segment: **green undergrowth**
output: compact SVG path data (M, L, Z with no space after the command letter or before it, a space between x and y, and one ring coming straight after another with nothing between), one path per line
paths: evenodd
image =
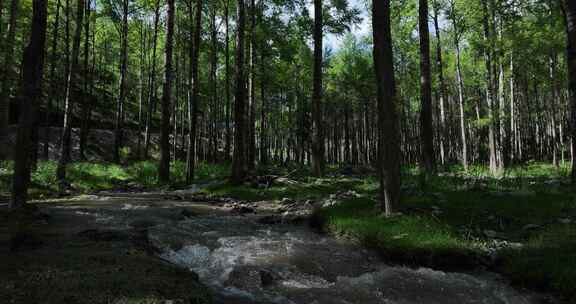
M207 187L201 191L205 194L215 196L229 197L241 200L249 201L278 200L285 198L302 201L303 200L318 200L326 197L343 189L354 189L364 183L361 180L349 178L331 178L321 179L306 178L302 179L294 179L287 183L282 182L278 182L269 188L263 188L256 185L246 184L236 186L225 183L220 183Z
M573 285L576 280L576 239L576 225L554 225L541 232L537 233L530 237L525 247L519 250L504 250L502 260L501 271L506 274L514 281L519 284L535 288L553 290L558 292L571 301L576 300L576 287Z
M377 188L376 179L369 178L351 188L361 194L362 198L345 200L341 205L321 210L317 215L317 221L328 232L376 249L392 262L415 266L427 266L442 269L477 267L487 261L487 249L494 250L494 243L523 244L520 248L510 246L500 249L498 263L489 267L505 275L521 286L544 289L556 293L570 302L576 300L576 267L576 194L567 179L567 168L541 164L530 164L525 167L509 169L504 176L490 177L484 168L481 175L465 174L461 172L448 172L428 180L426 187L422 187L420 177L417 171L405 168L403 178L403 196L398 210L403 215L391 218L381 217L374 202Z
M133 187L142 189L158 187L158 166L157 162L143 161L124 166L107 163L73 163L68 166L67 178L75 192L83 193L104 190L112 190ZM57 163L53 161L40 161L36 170L32 174L32 180L29 194L34 198L41 198L56 194L58 189L58 182L56 178ZM220 178L228 173L228 165L221 165L200 163L197 167L196 174L197 183ZM181 187L185 185L186 171L186 163L177 161L171 164L171 187ZM6 194L10 192L13 166L11 162L1 162L0 167L0 192Z
M419 266L440 267L448 269L469 269L476 264L478 249L475 243L458 235L451 226L433 217L424 215L402 216L387 218L380 215L373 200L360 198L345 201L341 204L331 208L323 209L316 214L322 228L337 236L348 239L368 247L376 249L389 260L397 263L406 264L410 266Z

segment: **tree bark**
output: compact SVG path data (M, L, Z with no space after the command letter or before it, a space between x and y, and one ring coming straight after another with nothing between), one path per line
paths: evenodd
M486 99L488 110L488 117L489 121L488 126L489 161L489 167L491 175L496 175L499 169L497 157L496 136L494 128L495 124L494 108L495 90L495 84L492 66L493 55L492 48L492 38L490 18L488 8L486 1L483 1L483 25L484 29L485 51L484 51L486 71Z
M232 134L232 129L230 124L232 113L230 87L230 54L229 21L229 0L225 0L224 4L225 8L224 7L225 37L225 93L226 101L225 122L226 126L225 141L225 147L224 151L226 160L230 159L231 148Z
M390 0L374 0L372 6L372 19L374 46L373 54L376 77L379 124L378 149L380 183L379 198L381 202L381 208L386 216L390 216L399 203L401 181L400 172L400 138L397 114L397 105L395 84L390 17Z
M120 150L122 145L123 137L124 104L126 97L126 82L128 58L128 26L129 0L122 0L122 14L121 37L120 59L121 57L120 68L119 93L117 102L116 115L114 134L114 142L113 159L114 163L120 163Z
M576 151L576 2L569 0L563 0L566 25L567 41L567 61L569 80L569 102L571 110L570 118L572 142L571 145L572 151ZM576 184L576 153L572 153L572 172L571 170L572 185Z
M79 88L77 88L77 83L80 78L79 53L85 2L82 0L77 0L76 22L76 26L73 40L71 60L71 64L67 78L65 105L64 122L60 154L56 175L59 182L60 190L62 193L65 189L63 187L66 183L66 167L71 158L71 140L73 111L74 101L80 100L82 96Z
M234 140L234 146L231 182L233 184L241 184L246 176L247 172L246 168L245 129L245 95L246 95L244 66L245 32L245 7L244 0L237 0L237 32L236 55L236 68L234 116L235 125Z
M57 0L56 7L55 17L53 27L53 31L51 51L50 68L50 80L51 84L50 95L48 98L48 104L46 108L45 114L46 126L46 131L44 135L43 154L43 158L47 160L49 159L49 147L51 139L51 133L49 129L50 125L51 116L50 114L53 109L54 105L54 101L58 95L58 82L56 78L56 72L58 55L57 54L58 50L59 30L60 16L60 12L61 0Z
M313 39L314 41L314 56L313 79L312 108L312 160L313 174L320 178L323 174L325 165L324 156L324 141L322 119L322 93L323 87L322 72L323 50L323 10L322 0L314 0L314 7L315 13Z
M3 42L4 48L4 58L3 65L1 68L0 81L1 79L0 90L0 141L4 142L4 138L8 135L8 128L10 121L10 99L12 84L16 77L13 66L14 62L14 53L18 16L20 8L20 0L11 0L8 30L6 38ZM5 148L0 147L0 160L7 159L7 152Z
M462 152L461 161L465 172L469 171L468 170L468 149L467 144L466 125L466 121L464 109L464 86L462 72L461 61L460 38L460 28L459 28L455 10L455 5L452 1L451 6L451 11L454 34L454 42L456 49L456 60L458 95L458 99L460 122L460 132L462 148Z
M419 0L419 25L420 47L420 96L421 102L420 125L421 147L421 165L428 176L434 174L436 168L434 150L433 126L432 113L432 92L431 83L430 60L430 49L428 19L428 0Z
M31 28L31 35L29 43L25 49L22 64L22 79L20 87L21 107L16 143L14 152L15 158L13 180L12 197L10 203L10 208L13 209L21 208L26 203L27 197L27 192L30 181L31 170L30 165L31 155L36 147L34 132L37 127L37 116L42 97L42 84L44 60L47 20L47 0L33 0L33 12Z
M154 27L154 31L152 44L152 66L150 74L150 80L148 96L147 109L145 127L144 150L143 158L148 159L149 152L151 131L152 121L152 117L155 107L156 99L157 95L156 88L156 56L158 36L158 32L160 13L160 0L156 0L155 5Z
M436 57L438 73L439 91L438 96L440 112L439 130L440 152L441 163L443 166L446 162L446 145L449 138L446 133L448 131L446 127L446 114L445 103L447 100L446 85L444 77L444 68L443 64L442 51L441 30L439 26L439 20L438 11L440 10L438 2L434 0L433 5L434 13L433 17L436 34Z
M159 182L162 184L166 184L170 182L170 108L172 100L172 77L173 46L175 7L174 0L167 0L168 7L167 10L167 22L165 54L165 70L161 111L161 126L160 149L159 178Z
M202 10L203 0L196 0L196 11L194 23L194 27L192 30L193 36L191 40L190 53L190 73L189 77L191 82L190 87L189 111L188 115L189 121L189 136L187 152L187 171L186 178L187 184L191 184L194 180L195 168L195 163L197 155L196 142L198 108L200 100L199 64L199 49L201 41L201 26ZM189 12L190 16L193 16L191 2L189 8Z
M86 149L90 124L91 96L87 95L92 73L89 70L89 57L90 35L90 14L91 10L90 5L90 0L88 0L85 9L85 24L84 31L85 29L84 54L83 79L84 85L83 90L84 94L82 102L82 108L80 138L79 148L80 152L80 156L82 160L87 160Z
M247 165L248 170L252 170L255 168L256 152L256 134L255 130L256 98L255 80L256 80L255 64L256 36L255 37L256 29L256 7L255 0L250 0L250 26L249 55L249 68L248 91L249 96L248 101L248 119L247 132L248 136Z

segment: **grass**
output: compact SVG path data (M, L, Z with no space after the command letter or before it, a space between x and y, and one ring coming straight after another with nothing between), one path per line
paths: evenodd
M484 168L473 168L469 174L456 171L432 178L424 190L419 184L418 172L412 168L405 168L403 196L400 206L403 216L387 219L379 216L374 202L377 186L376 181L369 178L351 188L364 196L363 198L346 200L337 206L321 210L317 215L323 228L334 235L352 240L368 247L375 248L385 256L389 261L412 266L428 266L441 269L475 267L486 260L487 250L500 250L494 245L496 240L525 244L520 249L509 246L499 251L499 263L492 268L505 275L521 286L543 288L558 294L569 302L576 300L576 267L576 194L567 182L567 168L536 164L530 164L525 167L509 169L499 178L490 177ZM558 224L562 219L572 219L573 224ZM486 231L494 231L498 236L487 236ZM538 227L531 230L525 227Z
M106 163L73 163L68 166L67 177L75 192L84 193L95 191L119 189L130 185L142 188L152 188L159 187L157 169L158 163L147 161L133 163L127 166L123 166ZM57 192L58 182L56 178L57 163L53 161L40 161L37 170L33 172L30 194L34 198L41 198L53 195ZM208 180L222 178L228 172L228 166L202 163L197 166L196 181L201 182ZM185 185L186 171L186 166L184 162L177 161L171 163L171 187L181 187ZM13 169L12 162L0 162L0 192L6 193L10 192L11 178Z
M569 299L576 300L576 289L574 285L576 278L576 238L576 225L556 225L547 229L532 236L528 241L525 247L520 250L507 250L503 252L503 261L501 267L501 271L506 274L514 281L519 284L536 288L543 288L555 290Z
M433 217L416 215L387 218L378 215L374 202L369 199L358 198L345 201L341 204L334 207L321 210L316 214L325 230L368 247L376 249L390 261L413 266L441 267L447 269L466 269L476 265L478 251L474 242L462 238L454 231L452 227Z
M345 178L318 179L310 178L306 178L294 179L290 184L278 183L272 187L264 189L248 185L233 186L226 183L215 184L204 189L203 193L209 195L235 198L236 199L247 201L278 200L285 198L299 201L310 200L318 200L326 197L342 189L354 188L362 184L361 180Z

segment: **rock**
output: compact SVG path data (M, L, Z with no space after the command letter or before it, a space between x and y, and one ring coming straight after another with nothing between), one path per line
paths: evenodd
M312 215L312 211L310 210L299 210L297 211L288 211L283 214L282 215L282 222L285 223L301 223L307 221Z
M139 218L141 219L136 219L131 222L128 224L130 227L140 229L152 227L158 225L158 224L154 219L146 218Z
M253 266L239 266L230 272L226 285L231 286L248 291L260 290L277 282L281 277L277 274L269 270Z
M88 239L94 241L102 242L106 242L121 241L128 240L129 238L128 234L122 231L112 230L87 229L89 230L80 231L77 235Z
M280 202L280 204L285 205L290 205L295 203L294 201L288 198L283 198Z
M485 236L490 238L494 238L498 237L498 233L496 231L490 230L483 230L484 237Z
M263 218L258 219L258 223L264 224L267 225L273 225L282 223L282 217L273 215L268 215L270 216L261 217Z
M537 230L541 228L541 226L534 224L527 224L529 225L525 225L522 229L524 231L532 231Z
M190 218L196 216L197 216L197 214L187 209L182 209L179 214L181 214L179 215L185 219Z
M560 224L564 224L567 225L573 223L573 220L568 218L560 218L562 219L558 219L558 221Z
M244 205L240 205L233 207L231 211L234 213L239 214L245 214L256 213L256 210L252 207Z

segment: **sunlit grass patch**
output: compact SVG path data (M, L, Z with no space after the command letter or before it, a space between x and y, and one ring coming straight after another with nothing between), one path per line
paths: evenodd
M366 199L350 199L337 206L321 210L318 215L321 219L323 228L336 235L347 238L364 245L376 249L381 253L394 261L411 265L441 266L460 268L469 268L474 261L478 249L476 244L460 236L448 225L430 216L408 215L389 218L382 217L378 211L373 201Z

